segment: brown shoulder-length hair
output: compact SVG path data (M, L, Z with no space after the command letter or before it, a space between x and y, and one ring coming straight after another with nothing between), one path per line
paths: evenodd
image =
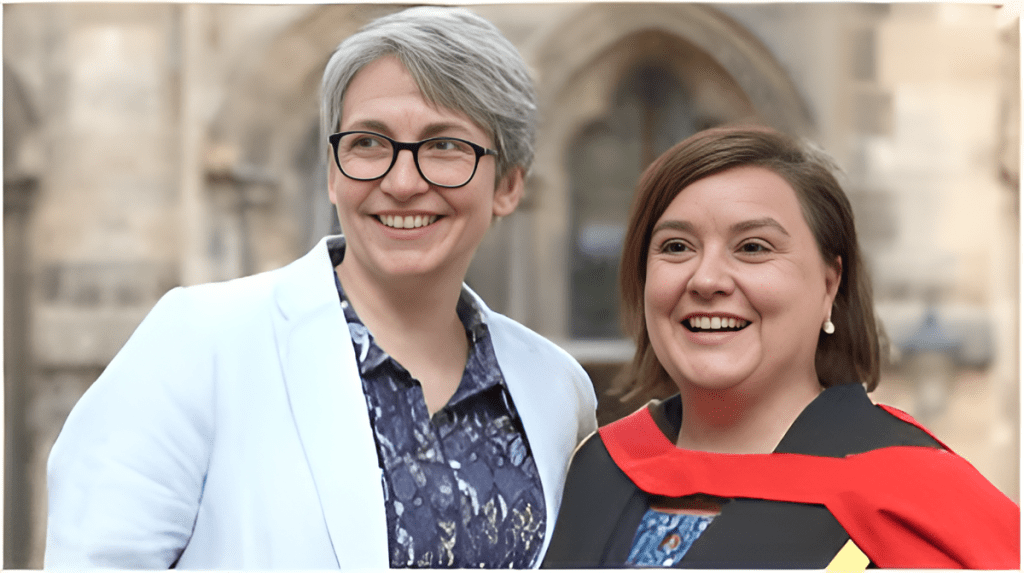
M863 265L855 229L853 211L846 195L833 174L835 164L822 153L779 132L759 126L730 126L710 129L697 133L666 151L644 171L637 186L624 243L620 269L620 286L622 317L625 329L637 344L636 355L619 380L617 390L627 398L650 394L661 394L676 387L654 353L646 327L644 311L644 298L648 253L653 227L674 199L684 188L701 179L736 167L755 166L769 169L785 179L794 191L825 263L834 266L838 256L841 261L841 280L834 303L831 319L835 326L833 335L820 333L815 360L818 379L823 387L847 383L863 383L870 391L877 386L880 366L880 331L875 321L870 280Z

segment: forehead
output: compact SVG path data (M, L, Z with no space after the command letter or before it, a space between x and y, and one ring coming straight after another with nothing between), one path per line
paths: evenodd
M786 227L803 227L809 232L797 194L785 179L770 169L756 166L743 166L726 170L701 179L683 188L673 199L659 220L680 219L696 224L737 223L745 220L771 217Z
M430 129L424 126L445 127L465 131L464 135L487 134L466 113L437 105L425 97L415 79L396 56L385 56L366 65L354 75L345 92L342 104L340 121L342 129L397 129L401 128Z

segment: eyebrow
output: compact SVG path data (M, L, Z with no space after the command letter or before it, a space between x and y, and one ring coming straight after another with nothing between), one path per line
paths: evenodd
M388 134L388 127L382 122L375 120L361 120L349 127L351 128L344 130L346 131L354 129L357 130L365 130L379 132L383 134Z
M734 224L730 227L730 232L737 233L763 227L770 227L776 229L788 237L790 236L783 226L774 219L770 217L762 218L739 222ZM687 221L681 220L668 220L660 223L652 229L652 235L667 229L693 233L695 228L693 224Z
M664 221L658 224L652 229L651 234L653 235L663 230L669 229L692 233L694 231L694 227L690 222L679 220L667 220L669 221Z
M468 134L465 127L457 123L447 122L440 122L427 125L422 129L418 137L421 139L427 139L438 136L448 131L455 130L462 132L461 136L466 137ZM373 131L390 136L392 132L386 124L378 120L370 119L357 121L350 129Z
M770 217L765 217L763 218L740 222L735 224L731 227L731 231L736 232L741 232L757 228L768 227L774 228L789 238L790 235L782 225L774 219Z

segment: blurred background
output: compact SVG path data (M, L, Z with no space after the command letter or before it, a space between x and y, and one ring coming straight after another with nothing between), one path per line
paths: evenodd
M726 122L753 120L816 141L841 164L876 290L877 310L891 338L891 361L873 398L911 412L1019 503L1019 317L1020 81L1019 11L983 4L791 4L563 3L469 6L496 24L517 45L536 74L542 113L535 165L522 206L490 231L467 280L492 306L558 342L586 366L601 396L599 416L603 424L636 408L604 393L632 346L619 329L615 277L627 213L637 175L661 151L697 130ZM175 286L224 279L280 267L299 256L338 225L325 192L327 145L318 135L318 87L323 65L338 42L370 20L403 7L397 4L321 5L115 4L49 3L3 5L3 187L5 438L4 568L40 568L45 528L45 461L69 410L164 292Z

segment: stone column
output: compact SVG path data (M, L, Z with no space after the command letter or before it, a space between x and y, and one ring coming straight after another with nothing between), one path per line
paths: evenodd
M28 548L33 522L29 465L31 454L29 432L26 424L25 407L28 395L32 369L29 340L29 266L30 252L26 229L29 223L33 200L38 184L35 178L13 175L6 168L3 191L4 299L4 415L5 419L4 524L4 569L28 567Z

